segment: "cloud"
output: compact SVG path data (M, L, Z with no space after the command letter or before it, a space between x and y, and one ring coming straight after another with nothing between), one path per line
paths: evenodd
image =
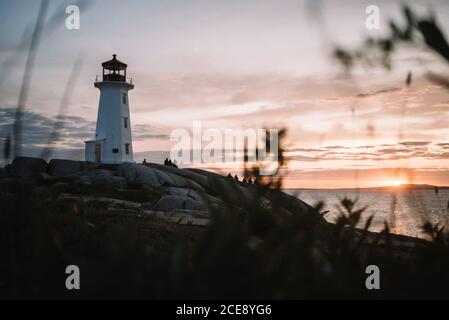
M87 140L92 136L95 127L93 122L88 121L81 117L72 116L57 118L52 116L41 114L28 110L23 113L22 121L23 125L22 136L22 151L23 155L38 156L49 142L55 157L71 157L78 159L83 156L82 150L84 149L83 141ZM4 139L12 134L14 125L15 109L6 107L0 107L0 117L2 120L0 126L0 137ZM53 131L56 121L59 121L62 129L58 133L58 137L53 141L49 141L51 135Z
M404 141L406 142L401 142L400 145L411 147L416 146L427 146L432 143L429 141Z
M416 159L418 158L430 160L445 159L449 157L449 152L444 151L449 148L449 143L441 143L433 144L428 141L406 141L396 144L384 144L352 147L346 146L327 146L319 148L306 148L292 147L288 149L287 158L292 161L335 161L342 160L355 162L360 161L388 161L395 160ZM433 147L440 147L440 150Z
M165 133L161 133L162 129L151 125L141 124L136 124L138 125L133 125L132 129L133 137L133 141L141 141L154 139L159 140L169 140L170 138L170 134L169 132Z
M322 152L326 150L322 148L321 148L290 148L285 151L292 152Z
M347 147L339 145L336 145L332 146L327 146L324 148L332 150L337 149L349 149L349 147Z
M365 93L360 93L355 96L357 98L369 98L381 95L388 93L397 92L402 90L401 88L397 87L392 87L388 88L382 89L376 91Z
M449 149L449 143L438 143L437 146L443 149Z

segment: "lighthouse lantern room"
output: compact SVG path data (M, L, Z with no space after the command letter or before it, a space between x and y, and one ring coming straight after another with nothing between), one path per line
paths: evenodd
M85 142L85 155L86 161L109 164L117 164L127 162L133 162L133 152L128 92L133 89L132 79L127 79L127 64L117 60L115 53L112 60L107 61L102 64L103 70L102 76L97 76L94 86L100 90L100 97L97 120L95 138Z

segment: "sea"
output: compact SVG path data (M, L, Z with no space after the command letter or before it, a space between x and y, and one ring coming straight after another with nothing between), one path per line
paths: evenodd
M404 190L399 189L393 190L352 189L334 190L288 189L286 192L295 196L307 203L314 206L321 201L325 204L322 212L328 211L325 216L326 220L334 223L340 214L340 201L346 197L353 200L357 200L355 208L367 207L357 227L363 227L370 216L374 217L371 225L370 230L378 232L384 230L385 223L389 224L390 232L403 235L422 238L427 238L422 230L422 226L427 222L446 227L448 230L449 222L448 204L449 198L449 190L416 190L412 189Z

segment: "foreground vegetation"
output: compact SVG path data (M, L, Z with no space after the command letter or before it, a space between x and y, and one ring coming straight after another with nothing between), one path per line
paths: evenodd
M241 198L238 205L228 199L229 189L220 191L224 202L220 208L213 208L211 221L208 227L191 226L165 222L151 216L111 212L78 203L63 206L54 199L59 191L39 185L14 181L2 186L0 224L0 298L191 298L234 298L277 299L330 298L449 298L449 236L438 227L426 226L426 230L432 241L428 242L408 239L406 247L399 245L398 238L387 233L376 234L354 228L364 210L348 199L342 200L342 216L335 225L324 222L317 209L314 215L290 214L280 207L281 191L271 186L259 186L249 197ZM73 264L79 266L81 271L81 290L74 292L65 289L65 267ZM379 266L381 271L381 290L368 291L365 286L365 268L372 264ZM261 204L261 199L269 199L273 205L267 207ZM137 190L133 194L151 194L151 191Z

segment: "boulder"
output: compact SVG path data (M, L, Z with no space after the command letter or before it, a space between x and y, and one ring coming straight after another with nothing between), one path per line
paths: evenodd
M158 179L160 184L163 186L184 187L187 185L186 180L181 177L171 173L155 169L153 169Z
M160 211L145 210L143 213L148 216L157 217L155 218L161 219L166 221L184 225L207 226L210 221L209 216L207 212L203 212L187 210L175 210L169 213Z
M210 181L212 179L228 179L228 178L219 174L201 169L193 168L188 168L190 169L186 169L185 171L196 174L197 175L202 176L206 178Z
M78 161L58 159L54 159L50 161L47 169L48 173L53 176L59 176L57 177L65 176L73 174L84 171L96 169L97 165L93 163L82 161Z
M157 210L166 212L170 212L179 209L183 209L199 211L207 211L207 207L200 201L195 200L188 197L182 196L168 195L164 195L156 204L152 210Z
M129 184L142 186L148 188L159 187L164 186L168 187L189 188L200 191L204 191L203 187L194 181L189 179L184 178L172 172L157 169L152 167L130 163L126 163L118 166L118 175L125 178Z
M40 173L38 177L41 182L45 183L49 183L51 184L56 182L57 180L57 178L52 176L45 172L41 173Z
M30 178L39 177L42 173L46 173L47 169L47 164L45 160L39 158L23 157L16 157L13 162L11 166L11 174L17 177Z
M200 195L195 191L190 189L173 187L169 187L167 188L167 192L170 196L171 195L182 197L188 197L192 199L197 201L201 201L202 199Z
M281 192L280 195L281 196L280 200L282 204L283 208L297 215L303 215L303 216L307 215L310 217L315 217L319 221L324 222L325 220L321 215L317 214L316 210L312 206L291 195Z
M199 174L190 170L181 169L164 165L156 164L151 163L147 165L158 170L175 174L186 179L188 179L195 182L200 185L204 188L206 188L206 189L210 187L209 180L207 176Z
M188 197L194 200L198 201L205 202L205 201L211 205L215 206L220 204L221 203L220 199L217 198L207 193L199 192L191 189L185 188L171 187L167 188L167 194L172 195L184 197Z
M128 184L137 186L150 187L160 187L161 184L155 171L151 168L139 165L128 163L126 163L119 166L117 170L118 175L125 178Z
M92 181L90 177L87 175L80 175L74 178L73 182L84 185L92 185Z
M112 187L116 189L122 189L126 188L127 184L127 182L125 178L121 177L113 176L112 179Z
M0 168L0 178L4 178L8 177L7 171L3 168Z
M118 189L126 187L126 179L122 177L118 177L114 176L113 172L103 169L94 169L94 170L82 172L76 175L75 174L74 182L86 185L100 185L109 186Z
M233 180L219 176L220 178L214 176L211 180L212 189L215 196L221 199L225 199L230 202L237 206L243 202L241 201L253 201L253 195L251 191L250 185L245 185L237 183Z
M97 206L97 207L101 207L105 209L124 209L133 210L137 211L142 208L142 204L138 202L126 201L124 200L105 197L87 196L81 196L69 194L62 193L57 200L62 201L76 201L89 204L93 204Z
M175 209L169 214L174 215L183 215L190 216L194 218L207 219L209 220L210 218L210 213L207 211L192 210L186 209Z

